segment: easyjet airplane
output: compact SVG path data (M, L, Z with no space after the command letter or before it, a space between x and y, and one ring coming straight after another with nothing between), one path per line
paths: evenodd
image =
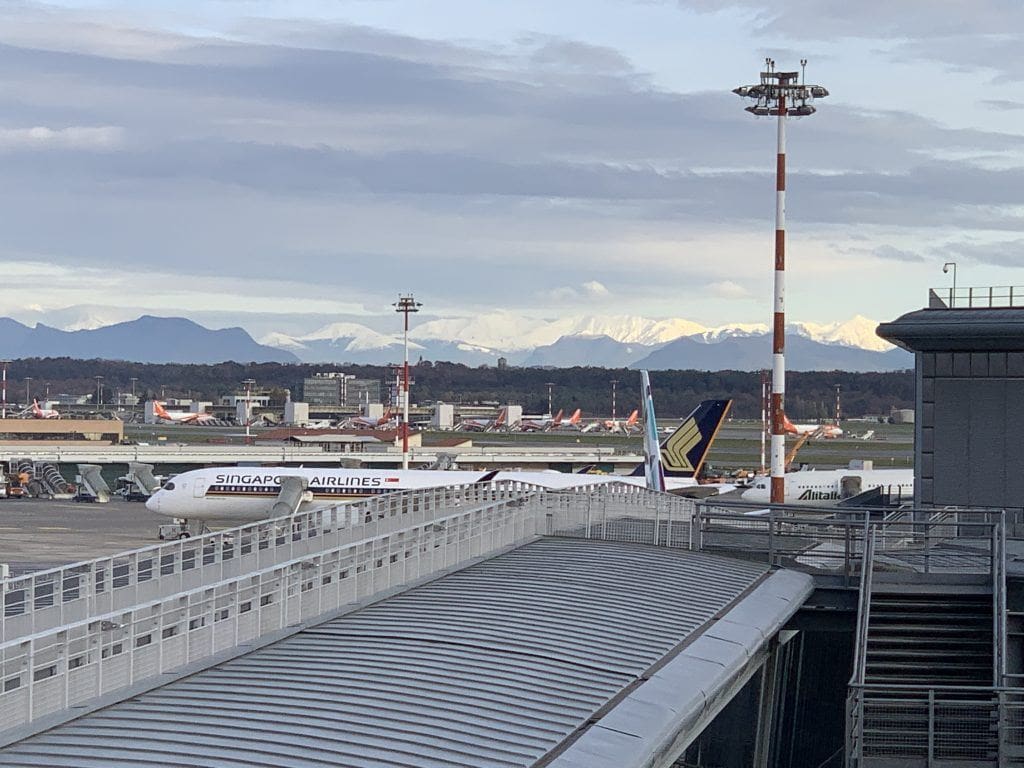
M37 419L59 419L61 414L57 411L52 409L45 409L40 407L37 400L33 400L31 415Z
M843 431L837 424L793 424L788 417L784 416L784 428L787 433L797 435L820 433L823 438L835 438L843 435Z
M155 416L167 421L180 424L200 424L216 420L216 417L206 413L174 412L167 412L159 401L153 400Z

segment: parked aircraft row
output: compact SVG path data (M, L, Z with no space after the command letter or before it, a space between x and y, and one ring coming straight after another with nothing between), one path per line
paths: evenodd
M652 482L649 462L644 462L629 476L607 474L511 471L393 470L272 467L198 469L177 475L147 501L147 508L159 514L182 520L246 520L266 517L280 495L283 478L294 477L304 478L308 485L306 500L300 504L300 511L323 508L388 492L506 480L525 482L552 489L570 489L617 482L646 486ZM703 401L656 450L661 465L659 490L676 491L694 486L712 443L731 406L731 400ZM733 485L716 486L720 491L735 490Z

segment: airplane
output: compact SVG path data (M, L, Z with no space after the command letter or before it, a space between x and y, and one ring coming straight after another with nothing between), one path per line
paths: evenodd
M844 499L872 489L879 488L893 496L909 500L914 498L914 474L912 469L882 469L876 470L839 469L835 470L802 470L785 474L784 503L811 506L831 506ZM770 503L770 479L760 475L747 490L742 491L740 495L743 500L760 503Z
M467 419L460 422L458 429L462 431L485 432L495 431L505 426L507 415L507 408L502 408L498 415L494 420L484 419Z
M593 422L582 429L583 432L590 432L595 430L599 430L609 432L619 432L628 433L637 428L638 423L639 411L635 408L625 422L618 419L600 420Z
M354 417L347 419L340 425L342 428L371 429L386 428L391 426L392 421L397 421L388 410L381 418L361 417Z
M389 492L507 480L527 482L553 490L565 490L616 482L647 487L646 461L629 475L501 470L493 471L435 470L392 470L285 467L222 467L192 470L177 475L151 496L146 505L149 511L181 521L186 527L189 520L259 520L268 516L280 493L282 478L299 477L307 479L310 499L299 504L302 511L327 508ZM664 489L669 492L696 487L698 474L710 447L731 405L732 400L704 401L660 447L660 458L664 468ZM734 486L722 486L719 490L734 490Z
M37 400L33 400L31 411L32 417L38 419L59 419L61 414L57 411L52 409L45 409L40 407Z
M160 401L153 400L155 415L161 419L179 424L201 424L217 420L215 416L205 413L175 412L167 412Z
M577 408L573 413L568 420L562 420L557 424L553 424L549 429L549 431L566 431L570 430L575 431L579 431L580 427L579 426L581 419L581 409Z
M526 432L531 432L548 431L549 429L556 428L561 424L563 416L563 410L560 409L554 417L543 417L538 419L524 420L519 424L519 431Z
M829 439L835 438L844 435L843 430L836 424L793 424L786 415L783 416L785 432L790 434L797 435L820 433L820 436Z

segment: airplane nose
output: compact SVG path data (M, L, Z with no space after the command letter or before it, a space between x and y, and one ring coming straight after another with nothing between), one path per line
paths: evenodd
M147 509L152 512L159 513L160 509L162 491L158 491L149 497L145 503Z

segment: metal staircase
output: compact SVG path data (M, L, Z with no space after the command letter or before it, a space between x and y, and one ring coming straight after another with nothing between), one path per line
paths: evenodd
M993 683L994 648L993 643L993 599L990 589L973 592L927 591L903 592L878 591L872 593L867 635L864 682L868 684L889 685L922 685L930 687L959 686L987 686Z
M1002 518L992 521L987 573L981 582L965 573L961 583L919 573L915 579L903 574L875 574L875 535L867 536L861 586L854 670L848 698L846 765L852 768L990 768L1024 765L1022 721L1024 702L1019 689L1006 687L1006 605L1004 527Z

